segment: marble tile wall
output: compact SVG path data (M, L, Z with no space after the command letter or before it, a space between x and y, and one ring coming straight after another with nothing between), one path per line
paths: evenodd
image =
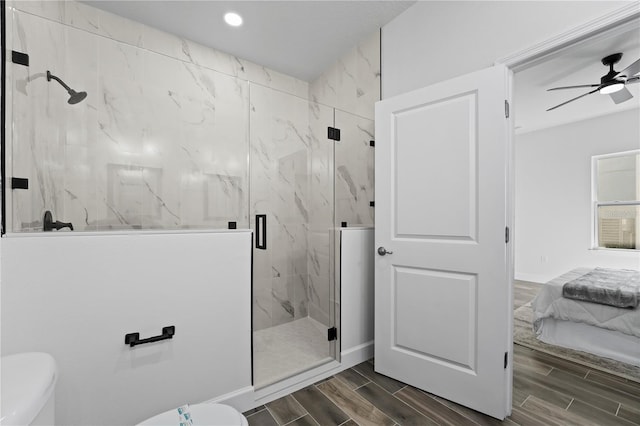
M280 242L274 247L277 253L287 253L287 246L306 251L305 285L301 285L299 271L303 270L303 263L293 250L278 261L279 254L256 251L254 281L254 330L262 329L296 319L301 312L329 327L336 319L335 312L339 291L335 284L335 271L336 229L344 220L350 225L373 226L374 210L370 205L374 193L373 170L374 150L369 143L374 137L374 102L379 99L379 33L376 32L350 51L309 86L309 100L307 107L293 96L282 94L271 94L271 104L264 103L270 92L264 87L251 85L251 195L251 210L259 214L279 210L274 200L288 211L290 221L286 226L278 217L269 223L269 245L274 237ZM296 175L295 190L281 173L277 182L277 172L265 173L265 164L273 164L278 151L267 143L285 143L286 137L276 137L273 131L284 126L295 126L298 141L305 141L307 175ZM327 139L327 126L341 128L341 142L334 142ZM305 215L295 217L296 208L305 204ZM271 205L264 198L269 192L268 188L280 195L270 198ZM300 198L291 202L280 190ZM273 116L264 115L261 111L273 111ZM303 227L293 226L303 219ZM307 298L299 297L305 289ZM307 117L299 112L308 111ZM293 230L301 232L294 235ZM298 107L298 116L294 111Z
M309 97L309 83L270 69L258 64L165 32L93 7L87 4L71 0L8 0L8 7L99 36L150 51L182 61L194 64L232 76L304 98Z
M313 173L311 181L311 188L313 195L311 202L312 208L310 213L308 237L309 303L309 314L312 318L329 327L337 316L333 315L335 310L333 302L335 295L334 267L335 235L334 229L335 203L335 178L334 169L335 143L327 138L327 126L335 127L334 116L335 110L324 105L311 102L309 110L311 136L310 147Z
M369 205L374 199L374 150L369 143L374 137L374 104L379 98L380 73L379 33L376 32L352 49L309 86L308 116L298 115L295 126L299 140L306 140L307 176L298 175L296 183L300 192L303 181L310 196L303 198L306 212L304 227L295 229L292 224L300 222L300 217L293 219L291 225L284 227L280 222L269 226L269 236L275 231L278 236L289 235L290 241L280 240L283 244L276 247L277 252L287 245L302 248L300 238L304 238L304 249L306 253L306 285L300 285L296 277L287 273L285 278L277 267L276 255L256 250L254 280L254 329L261 329L297 319L300 311L328 327L338 320L334 314L339 297L339 290L335 284L336 229L345 220L349 225L373 226L374 208ZM278 139L267 131L269 124L272 130L283 126L284 120L275 115L268 118L255 109L261 98L266 98L268 91L251 84L251 194L266 194L269 188L282 188L292 194L291 183L283 184L264 174L264 164L273 163L274 159L267 161L267 153L274 155L277 151L266 145L265 139ZM271 94L271 99L280 98L268 107L274 111L286 104L295 105L302 111L306 108L292 96ZM275 206L266 207L266 202L252 198L252 210L259 214L263 211L274 211ZM327 126L341 128L341 142L334 142L327 139ZM287 261L290 266L287 271L301 271L302 263L293 252ZM280 204L295 213L296 201ZM295 235L295 245L291 236L293 229L304 231L304 235ZM279 113L283 117L295 117L294 111ZM306 289L306 299L300 299L301 290ZM285 195L278 195L278 201L286 200ZM293 121L289 118L287 125L291 126Z
M326 325L331 324L333 310L338 309L340 290L339 276L336 272L336 261L339 257L337 241L340 235L336 231L344 221L350 226L374 226L374 208L370 206L370 201L374 201L374 150L369 143L374 137L374 103L380 99L380 44L379 31L365 39L347 53L309 85L309 98L313 102L334 107L334 127L341 129L341 140L335 143L330 176L332 180L331 187L334 192L335 210L333 223L327 224L319 219L309 238L318 246L317 256L310 258L310 288L316 297L309 300L309 312L311 317ZM335 316L334 322L339 322L339 316ZM328 247L329 251L320 248ZM322 231L332 229L327 233Z
M345 221L349 226L374 226L374 207L370 206L370 202L374 200L374 156L375 148L370 145L370 141L374 140L374 121L336 109L335 116L336 127L341 129L341 141L335 143L335 199L336 221L338 225Z
M311 84L249 62L74 1L9 1L12 49L30 53L30 67L10 64L13 124L11 174L30 179L30 191L12 191L11 232L41 231L43 211L52 210L55 219L73 223L76 230L210 228L227 228L227 221L237 221L239 227L254 226L254 214L268 213L268 251L254 251L254 330L266 328L309 315L327 326L333 322L337 291L334 284L335 229L343 220L351 224L372 225L373 149L367 145L373 134L373 104L379 97L379 36L377 32L359 44ZM75 89L89 92L85 102L68 106L64 89L44 77L48 68ZM343 139L337 143L327 140L327 126L341 127Z
M85 175L89 171L87 141L95 139L95 128L86 124L96 121L96 110L85 105L75 109L67 104L68 94L56 81L47 82L46 75L47 70L61 77L80 90L96 91L96 57L84 53L96 49L96 40L79 37L77 33L52 22L14 11L8 15L13 18L12 37L14 50L30 52L30 67L9 64L14 77L11 82L13 100L11 176L29 178L29 191L13 190L13 195L11 231L42 229L42 216L45 210L63 213L65 200L84 195L73 189L74 176ZM91 182L89 178L84 183L85 191L92 191ZM74 68L68 65L75 61L82 65ZM69 55L60 55L67 50Z
M258 85L251 84L250 126L251 130L251 212L267 215L267 250L254 250L254 330L259 330L308 316L310 307L322 306L328 310L329 298L324 296L323 290L329 286L331 264L328 260L331 248L330 238L333 219L333 143L326 138L327 127L333 125L333 108L310 103L304 99Z
M306 100L261 86L251 84L250 126L251 130L251 212L267 215L267 249L254 251L254 330L284 323L308 315L307 274L306 252L310 194L309 187L309 155L308 104Z
M209 228L227 228L227 221L237 221L239 227L248 227L249 80L269 88L307 98L308 83L226 54L76 2L34 1L11 2L12 49L30 53L30 67L11 64L14 79L12 172L14 176L29 178L32 191L14 192L10 221L13 232L41 231L43 211L52 210L55 219L73 223L76 230ZM90 95L78 105L67 105L64 90L44 78L47 68L78 90L86 90Z
M355 115L373 120L375 115L374 103L380 99L380 35L377 30L353 48L309 85L309 99Z

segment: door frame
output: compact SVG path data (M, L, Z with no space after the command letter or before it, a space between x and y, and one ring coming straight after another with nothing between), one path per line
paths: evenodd
M576 46L593 38L607 34L611 35L623 32L637 25L640 21L640 8L637 3L631 3L605 15L578 26L558 35L498 59L493 63L505 65L515 73L524 70L561 54L566 50Z
M640 24L640 8L637 3L632 3L578 26L558 35L519 51L497 59L494 63L504 65L515 73L521 71L550 59L555 56L560 55L566 50L597 37L607 34L611 35L623 32Z
M516 52L497 59L493 65L505 65L511 72L511 82L514 74L553 58L562 55L565 51L601 36L619 34L632 28L640 26L640 8L637 3L631 3L560 34ZM511 414L513 387L513 284L515 273L515 240L517 236L515 221L515 158L514 151L515 137L514 122L512 119L508 158L508 162L506 166L507 178L507 197L506 214L508 227L511 231L507 253L507 264L509 285L510 315L507 319L509 336L511 343L511 349L509 355L509 368L507 368L507 381L508 415ZM508 86L508 93L513 105L518 101L513 98L513 83ZM511 104L511 112L515 109Z

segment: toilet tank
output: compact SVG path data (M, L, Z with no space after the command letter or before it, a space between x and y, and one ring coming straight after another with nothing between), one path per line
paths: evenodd
M0 361L1 373L0 416L0 425L29 425L46 424L51 425L55 424L54 399L54 392L57 379L57 369L55 361L52 356L46 353L33 352L29 353L21 353L2 357Z

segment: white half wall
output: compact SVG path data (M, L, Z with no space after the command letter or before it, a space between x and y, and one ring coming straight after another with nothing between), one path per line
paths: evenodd
M631 150L640 148L640 117L638 108L618 113L516 136L515 149L515 279L537 282L545 282L576 267L640 268L640 252L630 252L611 250L591 250L591 156Z
M341 233L341 242L340 247L341 253L340 268L341 302L340 328L341 350L341 362L346 369L373 356L374 320L374 228L342 228Z
M1 339L3 355L21 352L38 351L51 353L57 362L59 374L56 391L56 424L113 425L135 424L151 416L178 406L223 397L233 399L241 392L251 392L251 232L239 230L203 233L172 233L100 234L54 233L10 236L2 239ZM175 336L171 339L130 348L124 342L125 334L139 332L141 338L159 335L163 326L175 325Z
M623 1L419 1L382 28L382 51L381 70L383 99L490 66L499 58L515 53L629 4Z

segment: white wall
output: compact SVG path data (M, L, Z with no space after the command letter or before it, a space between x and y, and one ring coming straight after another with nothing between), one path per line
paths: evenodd
M1 317L2 355L39 350L52 354L58 364L59 376L56 391L56 424L99 425L135 424L153 415L186 403L194 403L225 396L251 395L251 232L240 231L156 234L141 232L134 235L63 233L12 236L2 239L2 272ZM176 326L174 339L129 348L124 342L125 334L139 332L141 338L159 335L163 326Z
M522 50L624 6L629 2L613 1L419 1L382 28L382 99L490 66L499 58Z
M340 265L340 285L341 305L340 328L341 350L341 362L348 366L354 365L373 356L374 324L374 228L343 228L340 232L340 250L341 254Z
M516 158L515 173L516 177L515 216L515 278L537 282L545 282L573 268L583 266L596 267L640 268L640 253L635 253L606 250L591 250L591 156L640 148L640 117L638 108L615 114L516 136L515 150Z

